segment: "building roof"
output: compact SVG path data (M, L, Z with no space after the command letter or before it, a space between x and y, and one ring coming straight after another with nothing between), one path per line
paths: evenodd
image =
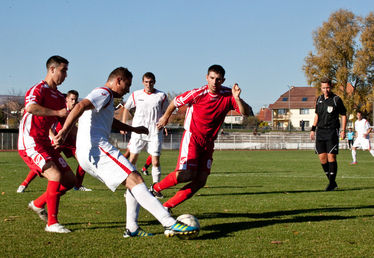
M272 111L268 108L265 107L261 108L261 109L257 115L257 118L261 121L271 122L272 120Z
M287 109L292 108L290 109L309 108L315 108L315 104L318 92L316 88L312 87L296 87L292 86L290 90L285 92L279 97L277 101L272 104L268 105L270 109Z

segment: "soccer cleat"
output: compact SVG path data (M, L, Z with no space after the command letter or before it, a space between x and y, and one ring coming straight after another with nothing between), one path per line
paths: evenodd
M129 229L126 229L123 235L124 238L135 237L144 237L153 236L153 234L152 233L148 233L144 231L144 230L139 227L138 228L136 231L132 232L131 233Z
M66 228L62 225L58 223L57 223L50 225L51 226L46 225L45 230L46 232L59 233L68 233L72 232L70 230Z
M358 162L352 162L349 164L354 165L358 164L356 163Z
M145 175L149 175L149 174L148 170L144 167L142 169L142 173Z
M20 185L17 190L17 193L23 193L27 187L28 186Z
M335 181L334 182L330 182L326 188L325 191L332 191L336 190L337 186L338 187Z
M79 191L91 191L93 190L85 187L85 186L82 186L78 187L74 187L74 190Z
M162 199L164 197L161 193L156 191L155 189L154 191L154 187L153 187L155 183L154 183L150 186L149 190L153 196L157 198L158 199Z
M28 207L29 209L34 211L40 218L41 219L46 222L48 221L48 215L47 211L43 208L39 208L35 206L33 201L31 201L28 205Z
M197 234L195 233L199 231L199 228L197 227L189 226L179 221L176 222L176 223L169 227L167 227L165 228L164 235L167 237L172 237L176 235L188 235Z

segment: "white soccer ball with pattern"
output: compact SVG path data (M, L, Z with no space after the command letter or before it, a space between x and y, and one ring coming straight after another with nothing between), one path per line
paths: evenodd
M186 225L188 226L192 226L198 228L198 229L195 234L181 235L177 235L179 238L184 239L192 239L197 237L199 233L200 229L200 225L198 219L194 216L190 214L182 214L184 215L180 215L177 219L177 221L181 222Z

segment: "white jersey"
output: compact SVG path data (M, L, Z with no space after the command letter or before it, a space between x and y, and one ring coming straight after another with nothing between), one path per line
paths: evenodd
M99 88L95 88L86 98L93 104L94 108L90 110L86 110L79 119L78 125L77 140L77 150L81 148L89 149L93 146L97 146L101 142L108 142L112 126L113 120L114 111L113 100L113 96L112 92L109 88L105 87L101 87Z
M357 133L357 138L363 138L369 139L369 134L367 132L370 127L370 126L367 120L365 119L360 119L362 120L357 120L355 123L355 130ZM364 136L364 134L368 134L365 137Z
M160 133L156 126L156 124L166 110L168 106L168 102L167 95L163 92L156 89L153 93L149 94L142 90L138 90L133 92L128 99L125 104L125 108L129 110L136 107L134 117L132 122L132 126L144 126L148 128L149 132L149 136L151 136Z

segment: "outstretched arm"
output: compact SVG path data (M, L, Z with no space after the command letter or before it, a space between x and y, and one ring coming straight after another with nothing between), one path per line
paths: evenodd
M148 129L145 127L144 126L134 127L131 126L121 122L118 120L114 118L113 117L112 129L117 130L115 131L119 131L134 132L140 134L148 134Z
M33 104L29 104L26 108L26 111L31 114L38 116L49 116L66 117L68 114L68 112L66 108L64 108L59 110L55 110L47 108L35 103L31 103Z
M163 116L160 118L157 124L157 128L160 130L165 126L166 126L171 115L174 111L176 108L176 106L174 104L174 99L169 105Z
M243 116L252 116L254 115L252 109L245 101L240 98L241 90L237 83L236 82L232 88L232 93L239 108L240 112Z

